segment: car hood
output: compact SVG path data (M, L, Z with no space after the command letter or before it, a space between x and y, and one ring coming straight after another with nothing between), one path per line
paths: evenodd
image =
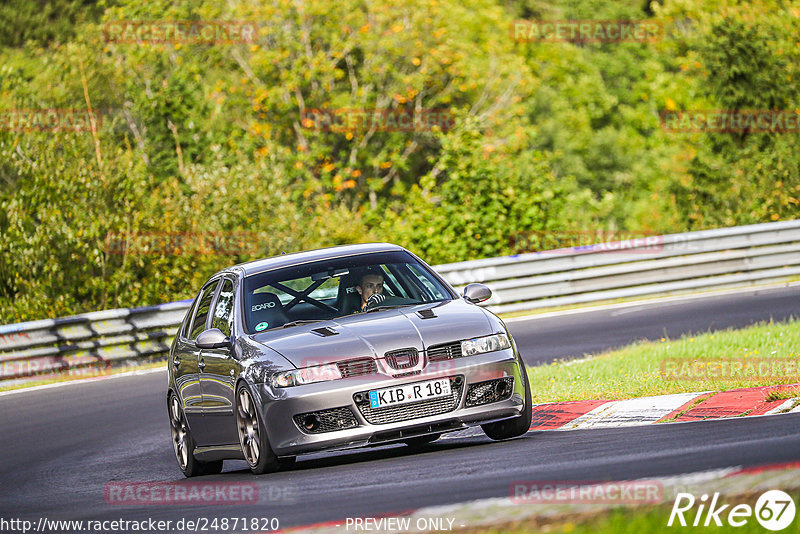
M382 358L387 351L412 347L421 352L432 346L493 333L492 324L481 308L459 299L445 302L424 304L348 316L342 318L255 334L250 336L256 341L278 352L298 368L363 357ZM432 310L433 317L422 318L430 313L420 314L420 310ZM328 328L327 335L315 332Z

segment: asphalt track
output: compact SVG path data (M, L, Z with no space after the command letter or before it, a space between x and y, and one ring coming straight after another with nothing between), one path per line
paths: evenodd
M301 457L291 470L259 477L252 476L243 462L227 462L224 474L194 480L230 483L256 483L259 502L227 506L165 505L134 506L105 503L104 488L109 482L182 481L171 449L164 399L166 373L153 373L0 396L0 518L175 520L220 517L278 517L281 528L359 516L390 514L424 506L447 504L482 498L508 496L512 482L522 480L616 480L664 476L731 466L752 466L800 460L800 414L623 428L552 432L530 432L522 438L496 444L483 436L439 441L416 453L401 445ZM514 322L509 325L528 363L596 352L637 339L745 325L756 321L800 316L800 288L792 287L604 310Z

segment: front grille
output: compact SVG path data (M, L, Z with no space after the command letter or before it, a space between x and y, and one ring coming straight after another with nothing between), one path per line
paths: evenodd
M467 390L467 394L465 404L467 406L476 406L496 402L507 399L513 394L513 377L505 377L503 378L472 384L470 384ZM498 395L496 387L502 381L505 385L505 390L502 395Z
M368 390L359 394L362 401L356 405L364 417L370 424L385 424L437 415L453 411L458 407L463 391L463 376L450 377L451 387L451 392L450 396L379 408L371 408L369 401L369 395Z
M357 420L350 408L346 407L337 408L313 412L298 414L293 417L295 423L302 432L309 434L316 434L352 428L358 426ZM319 425L316 428L310 429L305 426L305 419L310 416L316 416Z
M442 361L460 357L462 356L461 349L461 343L459 342L449 343L431 347L427 350L428 360L430 362Z
M362 358L353 360L336 362L343 379L345 378L377 373L377 366L375 361L370 358Z
M395 369L407 369L415 366L419 360L418 352L416 348L406 348L385 353L385 359L390 366Z

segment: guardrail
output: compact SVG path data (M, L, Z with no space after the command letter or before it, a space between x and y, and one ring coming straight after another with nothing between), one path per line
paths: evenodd
M81 374L111 367L113 363L160 356L168 351L178 325L182 320L192 300L187 300L166 304L128 309L119 309L94 312L69 317L28 322L0 326L0 381L6 384L22 381L47 379L60 374Z
M459 289L470 282L486 283L493 291L493 297L484 304L494 312L501 313L619 298L685 292L700 289L735 287L783 280L800 275L800 220L796 220L636 239L441 265L434 267L442 276ZM9 382L37 380L64 373L77 374L110 366L114 363L161 357L167 352L178 325L191 302L186 300L157 306L100 311L69 317L0 326L0 381Z
M493 297L484 304L497 313L504 313L603 300L659 294L668 294L693 290L744 286L782 280L800 275L800 220L787 221L660 236L650 236L645 238L441 265L435 269L452 284L459 288L471 282L486 283L493 291Z

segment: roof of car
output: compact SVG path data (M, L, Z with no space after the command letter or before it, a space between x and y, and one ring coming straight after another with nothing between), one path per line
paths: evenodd
M403 247L388 243L368 243L362 244L339 246L280 255L252 261L233 266L225 271L238 271L244 276L248 276L262 272L316 261L369 253L395 251L406 251Z

